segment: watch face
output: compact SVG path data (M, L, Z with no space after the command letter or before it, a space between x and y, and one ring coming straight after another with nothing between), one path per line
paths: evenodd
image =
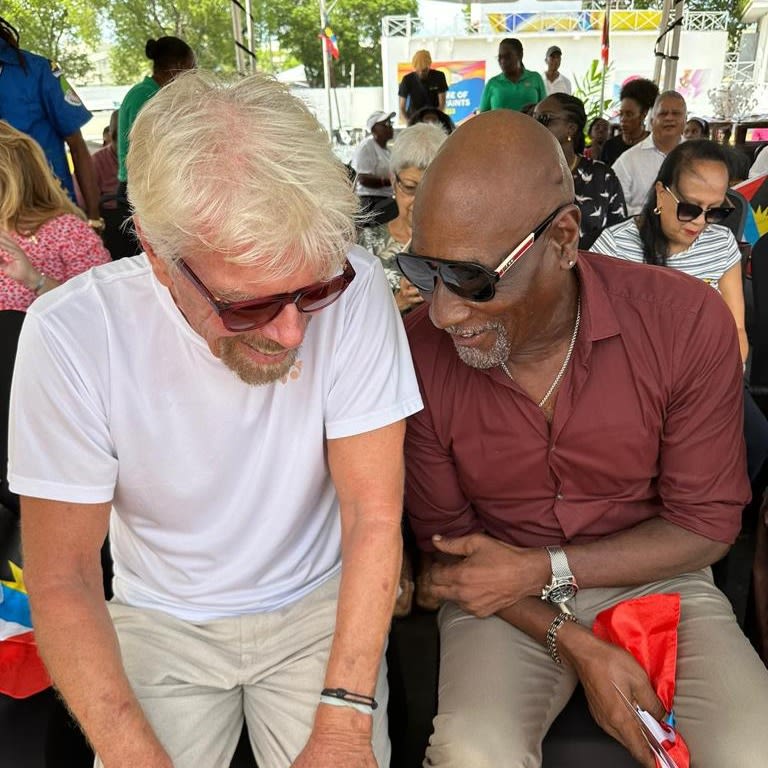
M559 604L567 601L574 597L577 591L577 587L573 584L569 583L554 585L549 591L546 598L550 603Z

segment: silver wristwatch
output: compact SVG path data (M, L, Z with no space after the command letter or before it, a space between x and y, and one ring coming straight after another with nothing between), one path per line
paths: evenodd
M569 613L566 603L575 596L578 590L578 585L570 569L565 552L561 547L547 546L546 550L550 558L552 571L552 580L542 590L541 598L553 605L559 607L562 612Z

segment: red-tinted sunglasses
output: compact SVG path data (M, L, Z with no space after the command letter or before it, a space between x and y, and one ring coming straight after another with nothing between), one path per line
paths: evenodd
M182 258L177 263L180 270L191 282L213 309L229 331L242 332L261 328L276 318L286 305L294 304L301 313L311 313L321 310L336 301L351 283L355 276L355 272L349 261L345 261L342 273L324 282L315 283L291 293L286 293L237 302L222 302L217 299Z

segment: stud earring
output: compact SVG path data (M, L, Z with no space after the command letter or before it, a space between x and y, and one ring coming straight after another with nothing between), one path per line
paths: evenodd
M574 260L570 260L566 263L568 263L569 268L571 268L575 265L575 261Z

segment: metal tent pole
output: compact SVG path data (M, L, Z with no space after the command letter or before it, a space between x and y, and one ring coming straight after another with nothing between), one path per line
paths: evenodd
M325 36L325 30L327 23L325 0L320 0L319 4L320 10L321 38L324 87L326 95L327 111L327 129L330 141L333 139L333 119L331 102L330 81L330 71L329 54Z
M680 40L683 21L684 4L684 0L674 0L674 19L671 23L674 25L668 50L665 69L664 90L675 90L677 66L679 55Z
M659 33L654 50L655 58L654 74L653 79L656 84L660 86L662 65L665 59L666 37L673 0L664 0L662 11L662 16L659 28ZM661 50L659 50L659 44L661 44Z

